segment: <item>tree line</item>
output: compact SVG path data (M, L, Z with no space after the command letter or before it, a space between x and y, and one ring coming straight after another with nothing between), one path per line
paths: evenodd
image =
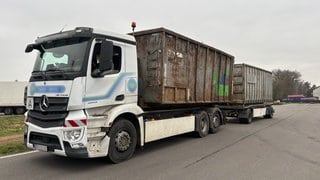
M294 95L301 94L305 96L306 97L312 97L312 94L313 90L318 86L314 85L311 85L311 83L307 81L302 80L301 77L301 73L297 71L285 70L284 70L277 69L272 71L273 77L273 96L274 100L280 100L284 98L287 98L288 95Z

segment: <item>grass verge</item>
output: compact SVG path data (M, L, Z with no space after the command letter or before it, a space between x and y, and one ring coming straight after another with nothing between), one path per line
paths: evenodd
M2 136L6 136L16 134L23 134L24 128L24 116L20 116L22 115L18 116L4 116L0 117L0 137Z
M4 156L23 152L30 151L30 149L27 149L24 144L23 140L24 124L24 116L19 115L21 116L0 116L0 156Z
M26 147L23 142L10 142L8 143L0 143L0 156L4 156L13 154L29 151L31 150L27 148Z

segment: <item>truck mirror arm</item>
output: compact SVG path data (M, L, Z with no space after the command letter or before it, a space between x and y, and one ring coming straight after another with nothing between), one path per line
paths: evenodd
M91 74L92 74L92 77L96 78L100 78L104 77L99 69L94 69L96 70L93 70Z
M25 50L25 53L29 53L33 51L35 49L39 50L41 53L44 53L45 51L41 44L28 44Z
M25 50L25 54L26 53L32 52L34 48L34 44L28 44Z

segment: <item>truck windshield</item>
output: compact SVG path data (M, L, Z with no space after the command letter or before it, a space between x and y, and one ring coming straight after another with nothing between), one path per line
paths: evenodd
M38 54L33 70L34 73L39 72L51 72L64 73L79 72L82 68L85 57L85 54L88 43L88 38L68 38L70 39L65 39L47 42L40 45L39 48L40 53Z

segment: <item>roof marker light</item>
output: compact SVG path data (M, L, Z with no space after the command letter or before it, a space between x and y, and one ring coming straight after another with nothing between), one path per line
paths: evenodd
M136 22L134 20L131 24L132 29L133 33L134 36L134 31L136 26Z

